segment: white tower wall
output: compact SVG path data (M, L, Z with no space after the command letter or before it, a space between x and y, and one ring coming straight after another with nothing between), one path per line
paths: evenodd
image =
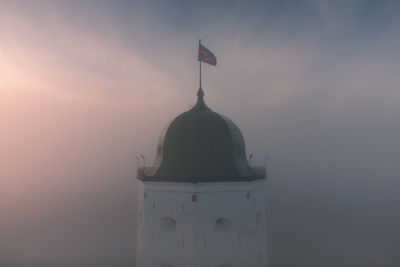
M266 228L266 178L249 182L180 183L170 182L144 182L138 179L138 230L137 267L267 267Z

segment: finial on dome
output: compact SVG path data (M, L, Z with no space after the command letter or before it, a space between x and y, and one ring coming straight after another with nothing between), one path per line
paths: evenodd
M204 96L204 92L201 87L200 87L197 93L198 98L199 97L203 97Z
M195 105L191 110L210 110L206 105L204 101L203 95L204 97L204 92L201 87L200 87L197 92L197 97L198 95L197 101Z

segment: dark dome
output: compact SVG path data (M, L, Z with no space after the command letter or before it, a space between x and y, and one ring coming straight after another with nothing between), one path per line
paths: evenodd
M152 169L147 175L142 175L141 179L149 181L198 182L234 181L253 180L263 178L256 175L247 162L243 137L237 126L228 118L213 111L205 105L203 98L204 93L200 87L198 94L198 99L196 105L188 111L181 114L168 124L163 131L161 135L158 143L156 160Z

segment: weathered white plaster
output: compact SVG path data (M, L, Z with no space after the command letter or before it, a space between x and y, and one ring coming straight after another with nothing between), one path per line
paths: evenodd
M138 232L137 267L217 267L221 266L242 267L263 267L267 266L266 229L266 179L249 182L223 182L201 183L147 182L138 181Z

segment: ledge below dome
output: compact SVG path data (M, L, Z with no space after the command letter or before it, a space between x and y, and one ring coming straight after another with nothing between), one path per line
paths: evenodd
M198 177L197 178L193 177L153 177L152 174L154 171L154 167L139 167L137 170L137 179L141 180L145 182L169 182L192 183L215 182L246 182L246 181L250 182L256 180L265 179L267 178L265 166L252 166L251 168L255 175L245 177L241 176L241 177Z

